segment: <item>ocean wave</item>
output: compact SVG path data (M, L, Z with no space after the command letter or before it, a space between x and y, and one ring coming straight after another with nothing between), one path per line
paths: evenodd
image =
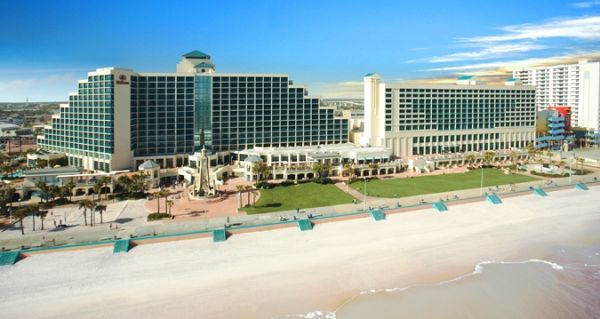
M291 314L275 317L272 319L289 318L318 319L336 319L336 315L337 311L360 296L365 295L384 293L395 293L404 291L414 287L420 287L442 285L462 280L462 279L483 273L485 267L489 265L504 265L517 264L540 263L550 266L553 270L562 271L566 267L550 261L539 259L530 259L522 261L483 261L476 264L473 271L470 273L464 274L451 279L429 284L412 286L388 288L372 289L359 292L359 294L350 298L333 311L322 311L318 310L309 312L305 314Z

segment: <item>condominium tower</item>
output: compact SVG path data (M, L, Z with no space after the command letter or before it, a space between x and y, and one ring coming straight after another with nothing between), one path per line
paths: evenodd
M543 110L551 106L570 106L572 110L571 125L590 128L598 131L600 123L600 61L581 61L576 64L563 64L559 65L529 68L513 71L513 77L520 79L524 85L532 85L536 87L536 106L538 110Z
M469 77L461 77L456 85L417 85L407 84L389 85L383 82L378 74L368 74L364 79L365 128L361 143L376 146L384 146L392 149L393 155L400 157L461 152L524 148L535 140L535 88L531 86L514 85L496 86L483 85Z
M188 156L202 149L218 154L221 162L226 163L230 161L230 152L255 147L284 147L348 143L348 120L334 116L334 108L321 107L319 98L307 96L305 87L293 85L286 74L227 74L217 73L209 55L198 51L193 51L183 56L174 73L140 73L131 69L117 68L102 68L88 73L87 79L78 81L78 92L69 94L69 103L60 106L60 113L52 118L51 125L46 127L42 136L38 137L38 148L65 153L70 165L79 166L89 170L107 171L133 168L149 159L158 162L163 167L178 167L186 164Z

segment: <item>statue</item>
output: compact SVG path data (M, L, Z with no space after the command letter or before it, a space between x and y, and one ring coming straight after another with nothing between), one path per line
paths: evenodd
M196 168L197 170L195 175L194 186L194 196L207 197L214 196L216 192L215 182L213 178L211 178L210 171L210 162L208 157L206 153L206 149L204 148L200 151L200 155L198 158L198 164Z

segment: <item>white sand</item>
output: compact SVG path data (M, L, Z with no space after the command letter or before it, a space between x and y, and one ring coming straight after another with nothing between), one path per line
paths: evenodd
M33 255L14 265L0 269L0 306L2 317L45 318L218 318L271 318L276 315L335 309L348 298L368 289L400 287L418 283L439 281L472 271L475 264L484 260L518 260L544 257L554 244L574 245L586 244L600 239L594 230L600 226L600 187L594 187L587 192L572 190L552 192L545 199L528 195L504 200L504 204L495 206L484 201L450 207L448 213L435 213L432 209L388 216L387 220L378 222L366 218L317 225L313 231L305 232L292 228L235 235L223 243L214 243L209 239L197 239L137 246L127 254L113 255L111 247Z

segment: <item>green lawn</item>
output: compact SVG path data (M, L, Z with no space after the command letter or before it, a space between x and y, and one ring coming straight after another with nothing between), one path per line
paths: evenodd
M249 214L265 213L269 212L291 210L308 208L352 203L353 197L347 194L332 184L328 184L324 185L311 182L292 186L282 186L269 189L260 190L260 197L255 206L246 207L242 209Z
M474 170L464 173L460 173L410 178L382 179L374 179L367 182L367 192L369 196L394 198L424 194L447 192L464 189L479 188L481 181L481 170ZM502 170L492 168L484 169L484 187L526 182L536 180L537 178L518 174L508 175L504 174ZM364 181L360 180L349 185L362 193L364 192Z

